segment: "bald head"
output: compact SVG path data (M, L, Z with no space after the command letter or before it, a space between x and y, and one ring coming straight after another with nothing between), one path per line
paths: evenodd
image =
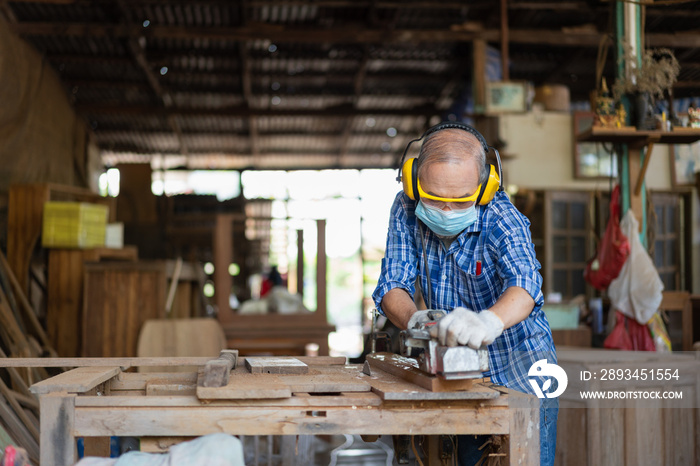
M436 163L459 164L469 160L474 162L479 172L478 180L480 184L485 183L489 177L486 168L486 155L483 147L477 138L466 130L450 128L438 131L427 136L422 144L416 167L419 180L423 171L431 165Z

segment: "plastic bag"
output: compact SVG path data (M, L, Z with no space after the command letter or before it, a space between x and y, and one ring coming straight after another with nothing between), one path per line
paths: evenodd
M584 279L595 288L601 291L605 290L609 285L619 274L630 252L630 246L627 238L621 230L619 218L620 214L620 189L619 185L612 190L609 208L610 212L608 221L604 235L599 243L595 257L587 263L584 273Z
M657 352L672 352L672 345L663 319L660 313L655 313L652 317L648 324Z
M629 239L630 249L630 254L618 276L610 283L608 291L611 302L611 307L634 319L641 324L647 324L660 307L662 299L663 284L651 259L639 238L638 229L638 223L631 209L625 215L620 225L623 232Z
M656 347L649 328L645 325L638 323L635 319L629 318L621 312L617 311L616 316L616 323L614 328L610 335L604 340L604 348L613 349L637 351L656 351Z
M631 339L626 327L626 316L618 311L616 317L616 323L612 331L604 341L604 347L609 349L632 350L633 346Z

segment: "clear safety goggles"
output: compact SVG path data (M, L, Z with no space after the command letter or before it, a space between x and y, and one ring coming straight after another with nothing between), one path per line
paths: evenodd
M418 193L422 202L427 205L435 208L442 209L446 206L448 206L453 210L462 210L471 207L478 198L481 188L481 183L477 188L474 194L466 197L458 198L448 198L436 196L427 193L422 189L419 178L417 182Z

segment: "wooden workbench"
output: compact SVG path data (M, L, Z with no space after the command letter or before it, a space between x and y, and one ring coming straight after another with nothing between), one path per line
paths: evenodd
M234 435L399 434L422 435L453 434L496 434L509 436L508 449L511 464L539 465L539 399L487 383L476 384L466 391L433 392L375 368L366 376L361 365L346 365L344 358L319 357L315 358L298 358L309 366L306 374L249 373L241 358L226 387L214 388L198 385L198 373L147 373L125 372L125 365L145 365L146 358L122 360L110 358L85 360L85 365L33 385L32 390L40 398L41 428L41 466L64 466L76 463L76 437L133 436L145 438L164 437L190 437L222 432ZM209 358L179 358L181 364L200 366ZM148 358L148 364L163 364L163 358ZM175 364L172 358L167 358L169 365Z

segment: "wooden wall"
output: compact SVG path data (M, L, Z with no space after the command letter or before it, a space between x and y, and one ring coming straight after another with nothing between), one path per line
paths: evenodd
M91 143L84 120L76 115L67 97L67 92L51 67L30 45L10 31L6 22L0 16L0 234L5 235L4 221L6 217L7 195L10 184L19 183L50 182L91 188L96 191L100 167L98 151L95 144Z

